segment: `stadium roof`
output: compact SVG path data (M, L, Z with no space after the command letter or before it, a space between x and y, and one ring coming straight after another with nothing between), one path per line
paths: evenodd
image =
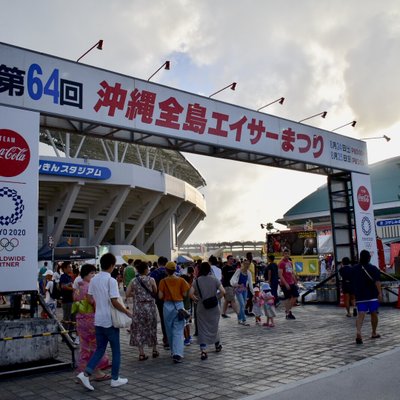
M47 129L42 125L40 135L40 142L45 143L56 148L60 151L65 153L68 141L69 152L71 157L76 157L85 158L93 160L114 161L134 164L142 166L167 173L184 181L196 188L200 188L206 186L206 182L197 169L178 151L167 149L158 148L136 144L116 141L109 139L105 139L88 136L80 135L76 133L68 135L67 132L61 130ZM118 154L119 159L115 161L115 154ZM118 151L114 150L116 145Z
M382 215L400 211L400 157L395 157L370 165L370 171L373 202L376 215ZM285 225L290 221L291 223L297 219L307 218L306 216L318 215L323 216L329 215L329 202L327 185L325 184L296 204L285 213L282 219L275 221Z

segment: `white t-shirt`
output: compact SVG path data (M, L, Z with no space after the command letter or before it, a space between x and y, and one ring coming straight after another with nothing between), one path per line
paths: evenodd
M50 292L52 292L54 284L54 281L50 280L51 281L47 281L46 285L45 302L47 304L57 304L57 300L53 299L50 294Z
M110 273L102 271L91 279L89 286L88 293L94 297L95 302L96 306L95 315L95 326L100 326L106 328L112 327L112 323L110 307L110 299L120 297L117 281L111 277Z
M221 269L216 266L212 265L211 264L211 269L215 277L220 281L221 281L222 277L222 273Z
M53 274L53 280L57 283L59 283L60 279L60 275L61 276L59 272L55 271Z
M75 279L73 283L73 289L77 290L79 287L79 282L83 281L82 277L79 274Z

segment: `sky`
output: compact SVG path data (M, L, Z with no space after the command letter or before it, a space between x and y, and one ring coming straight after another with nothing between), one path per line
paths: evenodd
M356 139L388 136L393 140L367 139L369 163L400 155L400 82L398 70L400 63L400 3L396 0L386 0L382 3L375 0L308 0L279 2L271 0L83 0L14 0L2 4L2 22L0 26L0 41L68 59L75 60L100 39L104 41L103 51L92 50L81 62L145 80L167 60L171 60L171 70L159 72L151 81L175 88L207 96L235 81L238 85L235 91L225 90L214 97L219 100L253 109L257 109L283 96L285 100L283 105L276 103L264 110L270 114L296 121L326 110L328 114L325 120L317 116L306 123L329 131L356 119L356 127L346 126L336 132ZM327 177L195 155L184 154L206 180L207 186L201 190L207 201L207 216L196 228L185 243L198 243L243 240L263 240L266 232L259 225L280 219L292 206L326 182Z

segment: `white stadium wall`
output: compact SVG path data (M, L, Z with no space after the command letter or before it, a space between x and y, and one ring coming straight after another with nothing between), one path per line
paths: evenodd
M195 188L186 182L163 172L127 163L85 159L40 156L41 167L39 177L39 243L44 249L50 236L58 246L66 241L75 246L95 246L103 244L124 245L132 244L145 253L163 255L169 258L173 257L196 226L206 215L206 204L203 195ZM74 165L73 173L67 176L62 176L60 170L54 174L48 173L54 163L62 163L67 170L68 165ZM93 179L78 175L77 171L92 171L97 168L106 171L105 179Z

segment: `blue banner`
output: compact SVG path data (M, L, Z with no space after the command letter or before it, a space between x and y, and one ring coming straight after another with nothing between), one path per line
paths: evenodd
M385 227L387 226L400 225L400 219L392 219L388 220L378 220L377 222L377 226Z
M72 177L79 177L89 179L105 180L111 178L111 171L109 168L97 166L89 165L76 164L64 162L55 161L39 160L39 174L52 175Z

